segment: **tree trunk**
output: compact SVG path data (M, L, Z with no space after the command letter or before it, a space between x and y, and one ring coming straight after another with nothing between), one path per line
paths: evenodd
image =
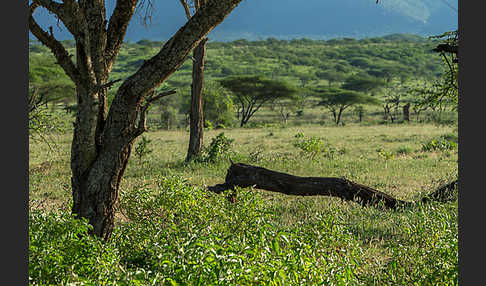
M341 107L340 107L337 118L336 122L336 126L337 124L338 126L341 119L341 116L344 109Z
M189 161L201 154L203 143L204 120L203 109L203 91L204 65L207 39L205 37L193 51L193 58L194 58L192 75L191 96L190 125L190 137L186 161Z
M338 125L337 116L337 115L335 110L332 110L333 118L336 125Z
M347 201L355 201L364 206L368 205L377 206L382 205L387 208L394 209L400 205L407 206L411 206L415 202L408 202L397 199L387 194L369 187L350 181L344 178L326 177L301 177L270 170L260 167L239 163L232 163L226 174L225 183L208 187L208 190L218 193L228 189L234 189L235 185L243 188L253 186L257 188L289 195L308 196L313 196L317 195L338 197ZM449 184L440 188L432 194L425 197L420 201L425 202L434 200L443 202L455 199L457 196L454 192L457 186L457 180Z
M106 19L106 9L104 1L64 1L60 2L39 0L29 4L29 30L46 46L50 49L57 61L76 86L78 107L71 150L71 159L73 203L72 213L81 218L86 218L93 227L92 233L106 240L111 236L114 223L114 207L117 200L121 179L126 168L134 140L146 130L145 118L148 107L155 100L171 92L155 95L155 89L182 65L189 54L209 32L226 18L242 0L206 0L196 14L169 39L157 54L149 59L132 75L126 79L118 89L108 112L107 107L107 90L114 82L106 82L121 47L128 26L139 1L135 0L117 1L109 19ZM73 36L76 42L76 60L73 61L70 54L52 33L43 30L33 17L34 11L41 6L56 16Z
M410 103L407 103L407 104L403 106L403 115L404 121L410 122Z
M113 150L104 154L94 162L93 166L87 170L86 174L79 177L73 173L72 180L73 205L72 212L78 216L83 218L87 218L89 223L93 226L91 233L107 241L111 236L114 224L115 204L118 198L120 182L126 167L132 146L132 141L128 144L123 144L122 150L118 153Z
M106 116L106 90L94 93L98 88L78 86L78 110L72 143L71 158L73 206L72 213L79 217L86 218L93 227L91 232L97 236L106 240L110 238L113 229L114 221L115 204L118 198L120 182L125 170L133 142L145 129L145 125L137 124L137 119L146 115L142 113L141 103L146 95L142 93L135 104L138 108L134 110L130 110L126 101L115 98L112 104L111 117Z

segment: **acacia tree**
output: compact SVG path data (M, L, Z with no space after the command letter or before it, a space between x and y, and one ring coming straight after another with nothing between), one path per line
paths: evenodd
M191 96L190 121L190 135L186 160L189 161L197 156L201 153L203 145L204 120L203 105L203 86L205 62L206 48L207 37L204 37L193 51L193 68L192 73ZM190 20L192 16L191 13L191 8L187 0L179 0L184 8L187 19ZM207 0L191 0L192 6L195 12L206 4Z
M361 104L378 104L379 100L376 98L357 91L347 90L336 88L330 88L317 93L322 99L318 104L327 108L332 113L335 124L338 125L341 121L341 117L344 110L351 106Z
M289 119L292 112L296 112L295 111L298 106L298 101L300 100L296 97L291 97L289 98L279 99L275 101L276 109L276 111L280 116L285 124L287 124Z
M114 206L118 198L120 183L128 161L134 140L146 130L145 118L147 110L151 103L160 98L174 92L155 93L155 89L180 67L189 54L213 28L223 21L226 17L242 0L209 0L167 41L156 55L149 59L132 75L123 81L116 93L109 109L107 102L107 90L115 81L109 81L109 75L122 44L129 23L140 0L117 0L112 15L107 19L105 0L64 0L60 2L49 0L29 0L29 29L38 40L50 49L63 69L76 86L77 108L71 151L72 190L73 202L72 212L78 217L86 218L93 227L92 233L106 240L110 238L114 223ZM54 37L51 27L48 32L41 28L36 21L33 14L38 7L43 7L60 20L73 36L76 47L75 61L60 42Z
M220 82L222 86L228 89L234 94L236 101L239 105L240 127L244 126L249 120L264 104L277 99L290 98L296 93L297 89L282 81L272 80L259 76L236 76L222 79Z

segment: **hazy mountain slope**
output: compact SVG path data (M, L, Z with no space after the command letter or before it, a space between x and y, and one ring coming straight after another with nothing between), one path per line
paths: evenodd
M243 38L250 40L269 37L284 38L320 38L349 37L359 38L373 36L379 36L392 33L410 33L424 35L440 34L445 31L457 28L457 13L443 2L445 1L457 8L457 0L380 0L379 5L373 0L305 0L244 0L223 23L210 34L211 40L232 40ZM128 30L127 39L135 41L145 38L155 40L167 40L185 21L185 17L179 1L173 0L155 1L155 10L150 27L144 27L140 18L142 13L136 15ZM53 25L56 36L61 39L70 38L65 29L58 29L55 19L44 11L38 11L35 16L43 26ZM113 5L113 1L106 1Z

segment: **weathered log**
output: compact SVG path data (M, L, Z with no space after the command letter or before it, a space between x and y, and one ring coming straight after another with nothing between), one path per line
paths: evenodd
M232 163L227 172L225 183L208 187L209 191L220 193L225 190L232 189L236 186L244 188L252 186L259 189L282 193L287 195L314 196L318 195L338 197L344 200L357 202L364 206L369 205L377 206L382 205L387 208L394 209L400 205L411 205L415 202L408 202L397 199L385 193L367 186L356 183L344 178L330 177L301 177L241 163ZM456 184L448 184L430 195L427 196L421 201L426 202L430 200L442 200L449 195L452 189L456 187L457 181Z
M446 202L455 200L457 198L458 180L455 180L442 186L433 192L423 197L421 200L424 203L431 201Z

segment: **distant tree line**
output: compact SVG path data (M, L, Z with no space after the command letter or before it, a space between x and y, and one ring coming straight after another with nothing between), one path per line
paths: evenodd
M321 106L331 113L335 124L342 123L342 114L352 107L360 122L367 111L366 105L382 106L384 120L397 121L405 105L417 115L426 110L441 112L450 106L450 102L433 100L431 95L440 88L431 84L443 77L443 59L432 49L440 43L439 39L428 39L417 35L396 34L383 37L369 38L359 40L347 38L324 40L297 39L291 40L279 40L274 38L258 41L237 40L230 42L207 42L207 58L205 63L204 110L204 127L210 128L234 126L238 121L240 126L245 125L260 107L269 107L286 123L293 116L302 115L305 108ZM75 109L74 86L44 46L32 41L29 46L29 83L37 88L52 90L45 96L49 103L62 103L67 112ZM190 90L192 79L192 60L188 59L160 88L174 89L185 96L164 98L151 109L149 122L156 122L160 127L169 129L187 126L190 112ZM279 82L293 89L292 96L281 96L273 92L271 100L265 100L263 104L241 107L241 92L235 92L236 86L225 85L230 79L251 77ZM144 39L134 43L124 43L111 73L110 79L123 79L142 66L146 57L154 54L164 42ZM68 51L74 49L74 41L62 41ZM109 105L114 94L110 89L107 96Z

